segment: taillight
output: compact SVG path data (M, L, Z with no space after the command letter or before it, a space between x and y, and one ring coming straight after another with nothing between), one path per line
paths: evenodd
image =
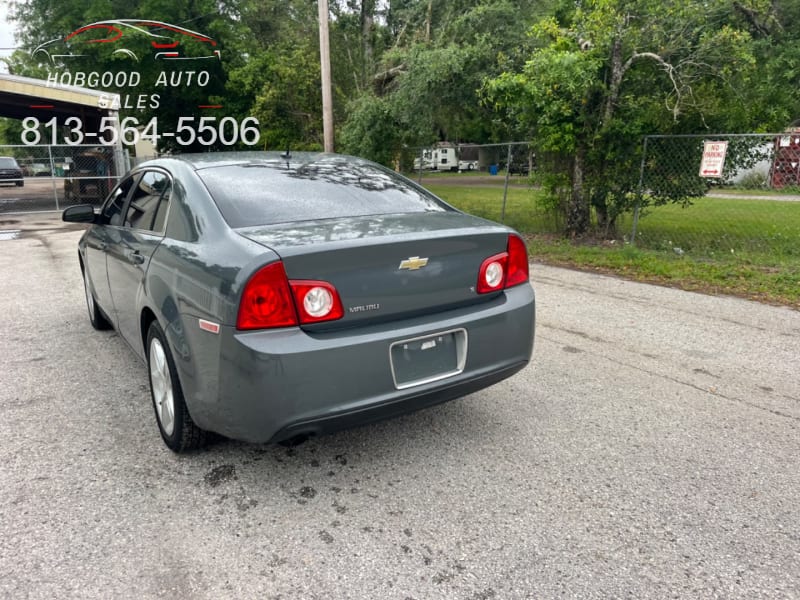
M507 288L521 284L529 281L529 266L527 250L524 242L518 235L510 234L507 243L508 263L505 287Z
M334 286L326 282L302 280L291 280L290 285L293 293L301 324L306 324L339 319L344 313L340 298Z
M506 268L508 260L508 254L506 252L495 255L484 260L480 267L477 288L477 293L487 293L503 289L506 277Z
M278 261L270 264L257 271L248 281L242 294L237 321L237 329L244 330L293 326L298 324L297 316L288 281L282 262Z
M514 234L510 234L507 243L507 251L490 257L484 260L480 266L477 285L477 292L483 294L501 290L527 282L529 278L529 270L527 252L524 242L520 237Z
M247 283L242 294L237 321L237 329L246 330L294 326L301 324L307 324L340 319L344 313L341 301L335 287L329 283L321 281L288 280L282 261L278 261L264 267L255 273Z

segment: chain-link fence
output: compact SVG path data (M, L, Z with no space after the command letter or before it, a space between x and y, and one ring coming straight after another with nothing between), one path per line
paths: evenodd
M634 242L640 248L653 249L708 260L769 257L771 264L784 258L795 261L800 257L800 131L775 134L649 136L643 141L639 193L634 190L623 201L612 228L597 232L602 237L616 235L618 243ZM562 234L564 229L562 198L554 198L541 186L548 181L530 144L522 142L481 145L442 144L412 150L405 172L436 194L467 212L506 223L528 234Z
M129 158L117 148L110 146L45 145L38 146L12 145L0 147L0 213L60 210L69 205L81 203L100 204L129 166Z
M536 156L529 142L505 142L493 144L469 144L439 143L432 146L412 149L401 168L408 176L466 212L493 220L507 223L520 229L527 229L537 208L531 175L536 171Z
M679 255L689 255L701 258L718 258L722 255L750 256L768 254L775 258L800 256L800 131L776 134L649 136L644 140L640 179L641 201L623 230L629 232L626 237L641 247L667 250Z
M772 262L786 258L796 262L800 256L800 131L774 134L647 136L643 143L638 200L635 211L619 213L615 225L619 242L634 242L636 246L704 259L769 255ZM496 144L443 144L411 150L399 166L409 175L441 197L467 212L505 223L525 233L561 234L564 225L558 205L539 184L546 180L541 174L534 149L527 141ZM122 159L114 148L99 146L0 146L0 213L58 210L71 203L99 203L132 163L126 154Z

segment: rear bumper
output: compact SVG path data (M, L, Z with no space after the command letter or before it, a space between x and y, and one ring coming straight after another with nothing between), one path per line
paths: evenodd
M214 362L206 355L203 372L183 382L188 408L198 426L237 439L253 442L279 441L299 435L323 433L367 423L414 411L480 390L513 375L528 363L532 354L535 313L534 292L529 284L512 288L487 303L428 316L349 330L320 333L309 333L297 328L242 333L232 328L223 328L219 339L217 369L209 369ZM461 328L467 331L468 349L463 371L440 380L398 389L393 379L389 356L392 343Z
M447 386L445 382L437 389L359 409L330 416L325 416L289 424L272 436L271 441L278 442L300 436L324 434L367 424L403 415L473 393L506 379L526 366L528 360L506 368L481 376Z

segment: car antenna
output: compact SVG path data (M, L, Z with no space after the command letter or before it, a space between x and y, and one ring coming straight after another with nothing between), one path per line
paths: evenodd
M287 160L291 158L291 155L290 148L287 144L287 148L285 153L281 155L282 158L287 159Z

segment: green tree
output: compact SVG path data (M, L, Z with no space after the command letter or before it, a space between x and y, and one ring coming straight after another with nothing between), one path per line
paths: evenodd
M261 126L263 147L269 149L318 150L322 148L322 128L319 42L317 8L314 3L279 0L242 0L240 4L240 38L236 45L241 61L229 71L228 96L237 99L240 112L258 117Z
M791 124L800 125L800 96L797 92L797 83L800 79L800 28L796 27L800 19L800 3L784 0L735 0L732 4L737 26L748 31L754 40L754 52L758 69L757 76L752 79L751 85L739 90L741 104L752 116L752 129L759 131L781 131Z
M481 142L508 136L508 130L498 120L493 107L481 103L479 93L483 80L501 73L500 65L516 65L520 49L525 43L527 29L538 13L532 8L533 3L525 0L508 0L456 2L447 0L437 2L405 0L391 3L385 27L390 42L375 66L370 88L363 90L347 108L347 119L342 128L342 141L346 150L386 162L392 162L408 147L426 145L439 140ZM386 123L397 131L389 132Z
M721 106L718 98L731 95L751 80L755 65L751 34L737 26L729 3L725 0L691 3L674 0L589 0L541 21L531 30L535 46L523 68L486 81L485 98L509 117L532 131L553 194L561 197L567 233L578 236L589 231L593 207L601 230L612 231L616 217L630 207L637 188L637 164L642 134L693 131L713 125L742 126L750 115Z
M16 145L20 144L22 129L21 121L0 117L0 145Z

